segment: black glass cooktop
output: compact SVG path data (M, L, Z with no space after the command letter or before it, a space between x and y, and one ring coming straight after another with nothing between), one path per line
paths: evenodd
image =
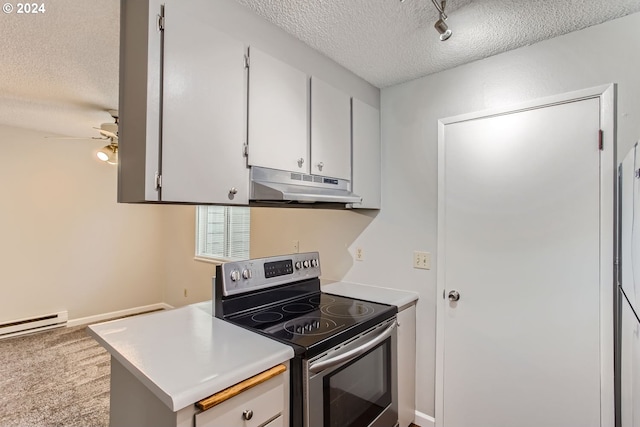
M372 302L323 293L316 293L282 303L237 315L226 317L228 321L263 334L293 346L296 352L316 353L328 349L349 338L393 316L397 311L396 307Z

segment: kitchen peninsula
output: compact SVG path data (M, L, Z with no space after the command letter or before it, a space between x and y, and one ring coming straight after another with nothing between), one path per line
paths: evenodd
M243 425L243 418L252 420L248 425L261 425L268 420L270 427L288 425L289 379L288 362L294 353L290 347L213 317L211 302L209 301L168 311L123 319L90 326L89 333L111 353L111 395L110 426L218 426L233 427L236 421ZM208 397L280 365L284 365L286 370L246 391L207 410L200 409L194 404ZM251 415L244 413L247 409L252 410Z

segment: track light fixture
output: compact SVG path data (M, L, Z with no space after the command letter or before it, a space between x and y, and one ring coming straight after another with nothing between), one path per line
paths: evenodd
M117 164L118 160L118 147L117 142L112 141L110 144L104 147L97 152L97 156L99 160L103 161L109 164Z
M442 0L440 4L438 4L437 0L432 0L432 2L438 11L439 13L439 18L434 25L434 27L440 35L440 40L444 41L450 38L452 34L452 30L448 28L448 26L446 23L447 16L445 12L446 0Z
M445 12L446 0L442 0L439 4L437 0L431 0L433 4L436 8L439 13L439 18L434 25L434 27L440 35L440 40L444 41L450 38L452 34L452 30L448 28L448 26L446 23L447 16ZM405 0L400 0L400 3L404 3Z

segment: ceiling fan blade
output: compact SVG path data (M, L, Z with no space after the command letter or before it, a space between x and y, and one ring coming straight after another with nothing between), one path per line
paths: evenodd
M98 139L108 139L106 138L84 137L60 137L48 136L43 137L47 139L64 140L79 140Z
M107 138L109 138L117 140L118 138L117 134L103 129L99 129L100 134Z

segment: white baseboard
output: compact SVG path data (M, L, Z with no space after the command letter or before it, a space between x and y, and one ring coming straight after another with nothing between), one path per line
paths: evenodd
M415 419L414 423L419 426L422 427L435 427L435 418L434 418L416 410L415 413Z
M156 303L151 305L135 307L133 308L122 310L91 316L70 320L66 323L68 327L78 326L100 322L120 317L134 315L150 311L162 309L173 309L174 307L165 303Z

